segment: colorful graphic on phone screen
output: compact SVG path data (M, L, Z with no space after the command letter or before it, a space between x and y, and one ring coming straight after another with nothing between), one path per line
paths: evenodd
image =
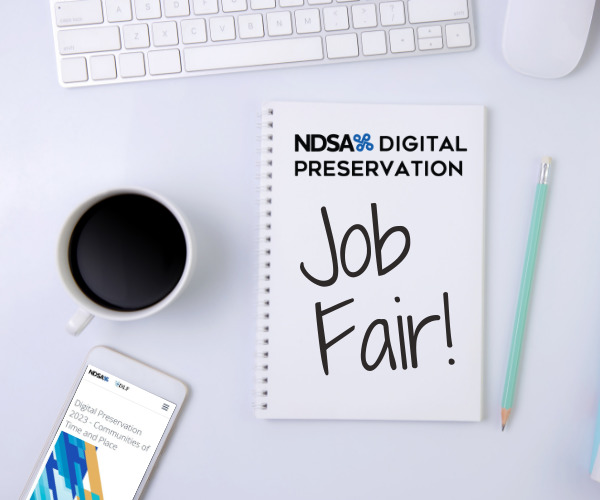
M34 492L29 500L72 500L76 498L83 500L104 500L102 492L101 480L98 465L97 447L62 431L48 460Z
M176 405L98 367L88 365L37 473L34 483L25 498L29 500L133 500L146 473L175 409Z

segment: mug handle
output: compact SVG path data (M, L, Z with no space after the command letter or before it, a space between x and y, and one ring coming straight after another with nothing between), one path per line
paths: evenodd
M66 329L71 335L76 336L80 334L94 317L95 316L83 308L79 308L76 312L70 319L67 324Z

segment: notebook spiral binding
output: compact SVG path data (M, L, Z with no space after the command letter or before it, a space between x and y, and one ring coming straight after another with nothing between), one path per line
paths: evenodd
M261 136L260 187L260 218L259 241L259 270L257 336L257 345L256 350L257 364L256 369L257 377L256 382L255 411L264 411L268 409L268 386L270 319L270 267L272 223L271 218L273 164L272 160L273 146L273 108L264 107L260 119Z

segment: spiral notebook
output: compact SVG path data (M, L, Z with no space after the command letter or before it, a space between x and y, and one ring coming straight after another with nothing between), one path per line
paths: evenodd
M258 349L256 416L260 418L478 421L481 414L485 181L485 109L481 106L420 106L275 102L264 107L262 115Z

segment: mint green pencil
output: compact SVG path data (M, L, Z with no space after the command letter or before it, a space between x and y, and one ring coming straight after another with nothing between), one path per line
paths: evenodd
M523 270L514 325L509 359L505 381L501 412L502 424L502 430L504 430L512 408L523 337L527 316L530 294L533 278L538 246L546 199L548 175L551 162L549 156L542 159L540 178L537 186Z

